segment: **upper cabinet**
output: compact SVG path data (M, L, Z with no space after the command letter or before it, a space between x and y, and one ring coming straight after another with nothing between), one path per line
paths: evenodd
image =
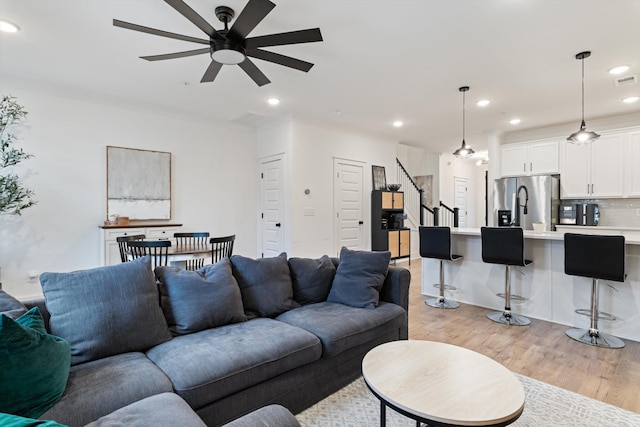
M559 151L557 139L551 139L537 141L508 144L501 147L501 172L503 177L512 176L525 176L530 175L553 174L559 173Z
M594 143L582 145L573 144L565 141L562 145L561 190L561 198L611 198L624 196L623 185L623 166L625 140L628 136L628 132L603 132L601 137Z
M624 156L625 162L623 174L625 189L625 196L632 197L640 197L640 168L638 164L640 161L640 129L637 129L628 133L626 144L626 148L625 152L629 154Z

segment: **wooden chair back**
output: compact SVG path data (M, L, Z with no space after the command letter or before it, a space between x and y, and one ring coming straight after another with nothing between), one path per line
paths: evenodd
M158 266L164 266L168 265L168 248L171 247L171 241L167 240L133 240L127 242L129 252L134 259L145 256L149 256L151 259L151 268L154 269Z
M210 234L209 232L181 232L173 234L176 241L176 247L194 248L197 247L206 247L208 238L209 238ZM205 263L205 257L200 258L194 258L185 261L185 269L193 271L203 267Z
M120 236L116 238L118 244L121 260L121 262L125 262L129 261L127 253L128 251L127 242L135 240L142 240L146 237L143 233L138 235Z
M225 257L231 257L233 250L234 243L235 239L235 235L228 236L211 238L210 242L212 249L212 263L215 263L221 259Z

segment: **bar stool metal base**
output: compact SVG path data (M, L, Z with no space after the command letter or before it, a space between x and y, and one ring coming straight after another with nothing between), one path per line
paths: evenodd
M442 297L435 298L430 298L425 301L426 305L437 308L450 309L454 309L459 307L460 305L458 302L446 299Z
M618 348L622 348L626 345L622 340L612 335L601 333L597 330L574 328L566 330L566 335L573 339L582 343L598 347L618 349Z
M499 311L487 313L487 317L492 321L504 324L516 326L525 326L531 323L530 319L524 316L513 313L506 311L501 312Z

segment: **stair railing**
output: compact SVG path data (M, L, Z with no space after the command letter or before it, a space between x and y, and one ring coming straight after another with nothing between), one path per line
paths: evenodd
M439 225L447 226L456 228L459 227L459 208L455 207L453 209L449 207L440 201L440 207L444 208L442 217L440 218Z

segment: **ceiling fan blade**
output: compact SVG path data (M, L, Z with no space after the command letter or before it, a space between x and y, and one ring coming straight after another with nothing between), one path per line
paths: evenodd
M247 38L245 44L246 48L253 48L273 46L323 41L323 39L319 28L313 28L315 29L310 29L260 36Z
M172 59L193 56L207 53L211 52L209 48L203 48L201 49L193 50L174 53L157 55L147 56L143 56L139 58L149 61L154 61Z
M249 56L292 68L302 71L307 72L312 68L314 64L294 58L272 52L266 51L259 49L246 49L246 55Z
M202 83L207 82L211 82L215 79L223 64L217 62L212 60L210 64L204 74L200 82Z
M235 40L242 40L258 25L275 6L275 4L268 0L250 0L235 21L229 31L228 35Z
M219 40L223 40L223 37L203 18L194 10L189 6L181 0L165 0L165 2L171 6L177 11L199 28L206 34L210 37Z
M249 58L245 58L245 60L238 65L251 77L258 86L262 86L271 82L257 67Z
M114 26L132 30L150 34L155 35L186 41L203 44L209 45L210 44L209 40L201 39L184 35L169 32L152 28L130 23L114 19L113 24Z

